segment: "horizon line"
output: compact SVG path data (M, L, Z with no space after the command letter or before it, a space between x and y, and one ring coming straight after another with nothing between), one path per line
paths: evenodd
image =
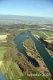
M23 15L11 14L0 14L0 16L16 16L27 17L35 17L46 18L53 18L53 17L49 16L50 17L46 16L37 16L27 15Z

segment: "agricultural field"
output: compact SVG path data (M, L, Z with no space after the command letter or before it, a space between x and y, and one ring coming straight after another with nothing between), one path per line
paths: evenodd
M0 47L0 61L2 61L6 51L6 47Z
M6 50L6 46L2 45L6 42L7 34L6 36L4 32L0 32L0 60L2 61L7 49Z

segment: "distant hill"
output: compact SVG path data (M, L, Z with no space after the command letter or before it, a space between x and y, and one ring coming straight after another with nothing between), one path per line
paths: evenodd
M26 22L24 23L29 22L37 22L48 23L52 23L53 25L53 18L47 18L41 17L37 17L25 16L12 15L0 15L0 22L1 24L8 23L6 24L11 23L17 24L19 21L19 23L23 23Z

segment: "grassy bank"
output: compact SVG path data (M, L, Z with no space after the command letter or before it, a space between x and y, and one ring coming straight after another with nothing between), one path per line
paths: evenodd
M6 47L0 47L0 60L3 60L4 55L6 51Z

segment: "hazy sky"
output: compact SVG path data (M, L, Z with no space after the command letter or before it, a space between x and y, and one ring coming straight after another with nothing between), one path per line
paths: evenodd
M30 16L35 16L48 17L53 17L53 0L0 0L0 14L4 14L7 15L5 14L10 15L17 15Z

